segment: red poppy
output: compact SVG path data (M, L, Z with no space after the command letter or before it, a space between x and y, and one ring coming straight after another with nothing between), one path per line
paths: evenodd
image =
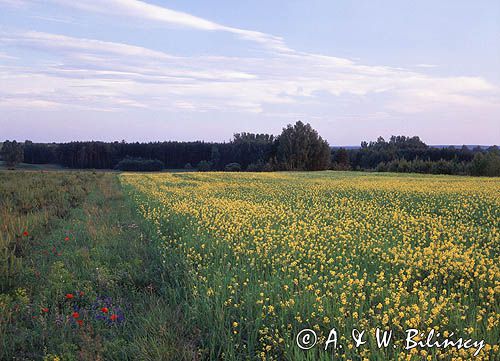
M36 319L38 317L36 316L32 316L32 319Z
M84 292L82 291L80 291L79 294L80 297L83 297L84 296Z
M80 316L78 312L76 312L76 311L72 313L72 317L76 319L80 317L78 316Z
M70 293L69 293L65 295L66 299L73 299L74 297L74 295Z
M116 314L112 314L110 317L111 321L116 321L118 317Z
M83 324L83 320L79 319L78 321L77 319L77 322L79 325L80 326L84 325Z
M45 307L41 309L42 312L47 313L49 310L49 308Z
M71 240L70 239L67 235L64 240L67 241Z
M23 236L27 236L30 234L26 231L24 231L23 234Z
M102 307L101 310L103 313L108 313L108 311L109 311L107 307Z

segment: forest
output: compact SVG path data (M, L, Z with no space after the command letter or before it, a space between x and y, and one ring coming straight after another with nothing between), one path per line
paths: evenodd
M1 153L6 165L14 165L17 161L32 164L58 164L64 167L76 169L116 169L130 171L158 171L164 169L180 169L206 171L279 171L298 170L309 171L330 169L343 170L470 175L487 176L500 176L500 153L497 146L486 147L450 146L433 147L426 144L417 136L391 136L389 140L379 137L376 141L362 142L360 147L344 148L332 147L308 124L298 121L293 125L289 125L277 136L267 134L241 133L234 134L233 139L227 142L210 142L198 141L186 142L172 141L140 143L89 141L77 141L65 143L35 143L28 140L23 143L4 141Z

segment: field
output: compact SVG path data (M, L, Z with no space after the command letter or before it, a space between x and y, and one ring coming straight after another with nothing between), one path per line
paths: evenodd
M319 173L278 173L262 174L194 173L150 175L123 174L121 178L145 219L155 226L165 264L180 276L176 303L183 304L186 317L200 329L200 354L211 359L331 359L331 352L321 348L332 326L337 329L344 349L336 351L341 359L385 360L396 359L469 359L476 349L401 349L405 330L412 328L425 332L435 329L447 336L453 332L465 338L484 339L486 344L476 359L492 360L498 356L500 271L499 252L500 183L497 179L438 176L391 175L323 172ZM373 333L376 327L391 329L396 333L396 348L379 349L373 339L358 349L348 342L353 327ZM319 336L319 346L306 352L295 345L295 337L302 328L312 328Z
M0 245L2 256L0 271L0 359L5 360L298 360L469 360L477 348L404 348L405 330L415 328L425 333L437 329L443 337L485 340L475 360L498 360L500 325L500 180L493 178L380 174L352 172L278 173L138 173L7 171L0 172ZM297 347L297 334L306 327L318 335L318 344L307 351ZM395 347L377 347L374 335L376 327L394 332ZM323 350L331 328L336 328L342 348ZM352 343L351 330L367 330L366 344L356 347Z
M124 195L116 174L97 172L0 172L0 360L33 360L56 361L83 360L129 360L192 359L194 352L179 336L184 336L174 325L180 322L176 308L165 303L168 297L160 292L169 280L162 270L162 263L148 229L137 214L134 207Z

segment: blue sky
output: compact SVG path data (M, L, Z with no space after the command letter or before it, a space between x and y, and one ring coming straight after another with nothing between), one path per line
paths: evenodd
M333 145L356 145L361 141L394 134L418 135L429 144L500 144L500 2L492 0L386 1L361 0L255 1L250 2L219 0L214 1L58 0L0 0L0 137L34 141L101 140L229 140L233 133L241 131L279 133L282 127L299 119L310 123Z

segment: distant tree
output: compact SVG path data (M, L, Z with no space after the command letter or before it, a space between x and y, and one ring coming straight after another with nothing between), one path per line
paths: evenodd
M332 168L336 170L346 170L350 169L349 153L344 148L340 148L334 152L333 157L333 161Z
M185 164L184 169L188 170L192 170L193 168L191 164L191 162L190 164L189 162Z
M211 169L214 165L217 166L220 162L221 155L219 149L220 148L216 145L213 145L211 149L211 156L210 163L211 163L210 167Z
M156 159L152 159L134 158L127 157L118 163L115 168L119 170L126 171L160 171L164 169L164 165L162 161Z
M232 153L232 161L240 163L243 168L247 168L251 164L258 164L267 162L271 155L273 149L274 141L273 135L265 134L241 133L235 133L230 144Z
M470 165L469 171L471 175L480 176L500 176L500 153L497 147L491 147L486 153L478 152L475 155Z
M493 147L493 149L490 149L488 153L488 166L487 175L490 176L500 176L500 152L497 147Z
M225 171L236 172L241 171L241 165L238 163L234 162L226 165L224 169Z
M212 168L212 163L208 161L204 160L203 160L199 162L197 166L197 170L203 172L210 171Z
M3 144L1 151L1 156L5 163L8 168L14 168L19 163L23 161L24 155L23 148L22 144L16 141L12 141L6 140Z
M299 121L292 125L288 125L277 139L276 154L278 165L285 170L322 170L327 169L330 165L331 155L330 148L327 142L320 137L317 132L309 124L305 124Z

